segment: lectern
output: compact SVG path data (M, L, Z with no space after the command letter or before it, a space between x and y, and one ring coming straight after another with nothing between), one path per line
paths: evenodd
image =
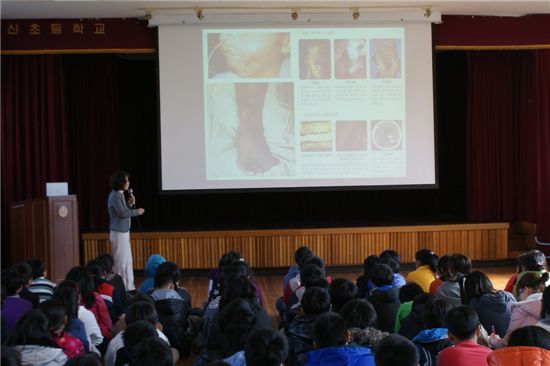
M44 260L47 266L48 277L56 282L65 278L66 273L73 267L79 265L79 240L77 200L75 195L38 198L12 203L10 211L11 233L12 263L18 263L35 257Z

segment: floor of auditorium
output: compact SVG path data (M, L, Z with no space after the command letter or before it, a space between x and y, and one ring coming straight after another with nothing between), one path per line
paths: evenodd
M275 303L278 297L281 296L282 291L281 287L282 275L262 275L253 277L255 282L261 289L264 299L264 307L269 314L273 318L274 325L278 323L275 307ZM194 307L201 307L204 300L207 294L208 281L207 276L183 276L180 286L187 288L191 295ZM479 270L488 275L496 289L503 289L507 281L516 270L516 266L500 266L498 267L488 267L474 268L474 270ZM341 277L354 281L361 273L361 271L331 273L329 268L326 273L334 278ZM187 366L192 364L192 360L196 355L192 355L179 361L177 366ZM406 277L407 271L400 272ZM135 282L141 282L141 278Z

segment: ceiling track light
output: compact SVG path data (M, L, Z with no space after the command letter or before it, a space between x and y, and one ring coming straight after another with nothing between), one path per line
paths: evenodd
M353 11L352 12L352 19L354 20L358 20L360 16L360 12L358 8L353 8L349 10Z
M195 11L197 19L199 19L199 21L202 21L204 18L203 10L201 9L196 9Z
M295 21L298 19L298 9L296 8L291 8L291 18L294 22Z

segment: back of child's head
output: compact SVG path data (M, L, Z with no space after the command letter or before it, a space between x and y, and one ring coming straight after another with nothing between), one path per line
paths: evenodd
M449 310L445 316L443 324L455 338L461 341L472 339L476 334L476 332L479 328L479 317L475 310L469 306L465 305L457 306Z
M519 328L515 329L510 335L508 342L508 347L517 346L526 346L543 348L550 351L550 332L543 328L538 326L526 326Z
M240 275L245 277L250 278L252 274L252 271L249 265L243 259L238 261L234 261L224 266L221 273L222 277L221 278L222 281L229 277L236 276Z
M155 301L150 295L141 293L138 292L137 294L129 298L126 305L128 307L134 303L139 302L146 302L152 305L153 306L155 306Z
M412 282L406 284L399 289L399 299L401 303L412 301L413 301L416 296L424 292L421 286L416 283Z
M173 280L173 278L171 274L164 272L156 272L154 278L154 287L158 289L167 287L173 285L174 285Z
M13 266L2 271L1 280L2 284L4 287L7 296L11 296L16 294L23 286L23 282L19 271Z
M246 341L244 349L244 353L246 364L248 366L279 366L283 364L287 357L289 348L288 343L285 336L279 332L271 329L260 329L251 332Z
M171 350L168 344L163 340L159 338L147 338L138 343L135 347L131 355L130 366L173 366L173 358Z
M447 274L452 278L455 278L467 275L472 272L472 263L470 259L466 256L460 253L455 253L450 256L449 259Z
M550 286L546 287L543 293L542 300L541 315L541 319L546 319L544 318L550 317Z
M78 317L78 293L77 289L68 286L62 287L57 286L54 290L54 293L51 300L55 300L59 302L64 306L67 317L67 326L70 327L72 321Z
M399 255L397 252L397 251L389 249L390 250L384 250L384 251L380 253L380 258L390 258L397 262L399 265L401 262L401 260Z
M46 266L45 262L38 258L33 258L26 262L31 267L32 275L33 279L39 278L44 276L46 270Z
M426 293L422 292L414 297L413 302L413 307L420 305L425 305L427 302L432 301L434 300L434 296L429 293Z
M433 273L437 271L438 256L433 253L434 252L429 249L421 249L415 253L415 260L421 265L428 265Z
M64 305L60 302L54 299L50 299L40 303L38 308L45 315L48 320L48 329L51 334L54 335L60 332L60 330L64 328L65 324L66 310Z
M387 285L391 285L393 280L394 272L388 265L379 263L374 269L371 274L371 281L375 286L379 287Z
M538 250L534 249L522 254L518 258L518 263L522 271L540 271L548 269L545 254Z
M327 313L316 319L313 325L313 335L314 343L317 348L321 348L339 346L345 345L348 341L347 330L348 329L344 320L339 314L333 313Z
M256 289L252 283L248 278L243 276L238 275L225 278L220 300L219 307L221 310L226 304L230 303L233 299L241 298L249 301L257 307L259 307L259 302Z
M32 268L26 263L20 263L16 265L16 267L19 272L23 286L27 286L32 279Z
M374 270L375 266L379 263L380 259L377 255L371 255L367 257L366 257L363 263L363 273L366 275L370 275L370 273Z
M332 311L338 312L344 304L345 304L350 300L358 298L358 289L356 285L352 282L344 278L337 278L332 281L328 287L329 294L331 299L332 307Z
M95 353L90 353L83 355L74 357L69 359L65 364L65 366L103 366L103 362L101 360L100 356Z
M377 314L374 308L371 303L364 299L352 299L345 304L340 310L339 312L345 321L348 328L357 328L364 329L368 327L377 327Z
M416 346L408 339L400 335L394 334L390 334L382 339L378 344L375 353L375 362L376 366L419 366L419 355Z
M114 264L114 258L108 253L102 253L96 257L96 259L102 266L105 272L108 273L112 272Z
M400 265L397 261L390 257L381 257L379 263L379 264L383 264L387 265L392 269L393 273L399 273Z
M4 366L20 366L22 365L21 356L19 352L19 351L12 347L5 346L1 346L1 365Z
M177 286L180 280L181 276L181 271L177 264L173 262L169 261L165 261L158 266L155 272L155 275L159 273L165 273L171 275L172 277L173 282L174 286Z
M325 265L324 261L321 257L313 255L309 256L306 256L300 265L300 273L302 269L302 268L310 264L313 264L320 268L323 272L324 274L325 269Z
M157 331L154 325L147 321L142 320L138 320L128 325L122 334L123 343L126 350L128 354L131 354L135 346L141 341L148 338L154 338L158 337Z
M218 265L219 268L221 269L226 266L234 262L237 262L242 260L241 254L235 251L230 251L225 253L220 257L220 259Z
M314 277L323 277L324 275L324 271L318 265L311 263L303 266L300 270L300 279L301 283L303 283L309 279L307 278Z
M299 246L301 247L297 248L294 254L295 263L299 266L300 264L306 256L310 256L314 254L308 246Z
M94 282L92 277L86 268L82 266L78 266L71 268L67 274L65 279L69 281L74 281L78 286L79 292L82 298L82 301L88 309L90 307L95 303L95 298L93 292L95 288Z
M129 325L136 321L141 320L147 321L155 326L159 321L158 315L154 305L149 302L143 301L139 301L135 302L128 306L126 311L125 316L126 325Z
M490 280L487 275L482 272L478 271L474 271L466 276L464 283L464 289L465 303L467 304L470 300L474 298L478 298L485 294L491 294L496 292Z
M439 259L437 265L437 270L440 274L440 275L444 277L447 275L448 271L448 265L450 256L448 255L444 255L440 258Z
M331 307L330 296L327 289L320 288L316 287L310 287L306 289L301 300L301 306L304 314L309 315L315 315L322 314L329 311Z
M31 310L21 316L17 322L12 332L6 342L6 345L10 346L21 345L34 345L50 347L54 346L51 335L48 329L48 320L41 310Z
M446 300L442 299L429 299L425 304L423 320L423 324L426 329L441 328L443 327L443 321L447 313L452 309L453 305Z
M535 290L535 292L540 292L544 290L546 282L548 281L550 275L547 271L541 274L539 273L527 273L523 275L517 283L516 287L519 293L525 288L529 288Z
M247 299L237 298L227 304L221 311L219 324L223 338L222 345L222 352L225 358L233 354L244 349L246 339L254 327L256 320L256 316L255 309Z
M311 287L318 287L326 289L328 289L329 285L329 284L327 280L324 276L320 276L314 275L315 276L310 276L305 279L306 280L302 282L302 286L306 288Z
M92 277L97 285L97 281L100 279L104 278L106 273L104 267L100 261L96 259L92 259L94 260L90 260L87 264L86 267L89 273Z

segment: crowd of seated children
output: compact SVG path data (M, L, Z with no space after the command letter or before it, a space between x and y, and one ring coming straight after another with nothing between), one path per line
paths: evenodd
M127 302L127 291L122 276L114 272L114 259L110 254L106 253L102 253L95 258L103 268L106 281L114 287L118 291L122 305L122 306L126 306Z
M119 290L117 289L106 280L106 273L103 266L99 260L93 260L88 263L86 267L94 282L94 291L98 293L102 297L109 312L112 324L116 323L121 315L124 314L124 309L121 296Z
M428 249L421 249L415 253L415 261L416 269L408 274L406 278L407 282L412 282L416 283L421 286L424 292L429 292L429 288L431 284L436 278L438 256Z
M37 258L34 258L26 262L31 267L32 275L32 280L29 286L29 290L34 293L38 295L40 302L42 302L50 299L53 295L56 284L45 277L47 276L46 265L42 260Z
M547 261L545 255L541 251L537 250L531 250L518 256L517 261L517 273L510 277L503 291L511 292L518 300L519 294L517 287L518 282L522 276L528 273L532 273L540 275L548 270ZM546 286L550 285L550 283L546 283Z
M435 297L437 299L444 299L454 304L459 305L462 303L462 295L465 277L472 271L472 264L469 258L462 254L452 254L449 258L447 271L444 283L440 285L437 289Z
M333 313L327 313L317 318L313 325L313 334L315 349L308 352L306 366L322 366L326 365L335 366L374 366L374 356L370 348L361 346L349 345L350 339L350 333L343 318L339 314Z

